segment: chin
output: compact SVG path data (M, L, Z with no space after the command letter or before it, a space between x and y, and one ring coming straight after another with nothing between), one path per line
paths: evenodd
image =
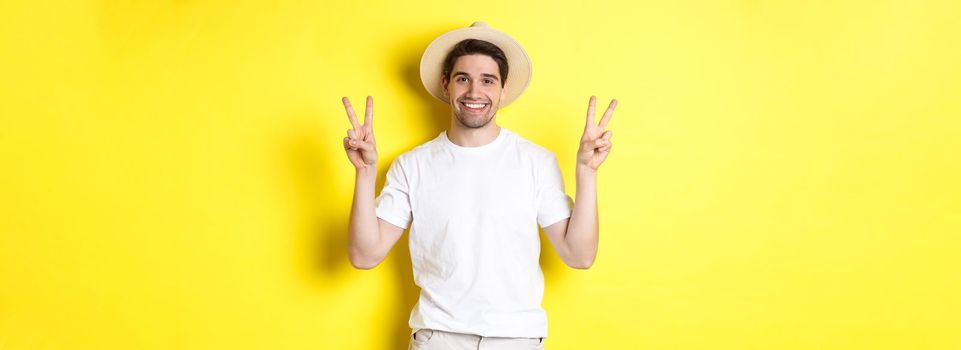
M475 119L465 118L459 115L458 114L457 118L461 125L465 126L465 127L473 129L477 129L482 128L490 123L493 119L493 115L489 116L484 119Z

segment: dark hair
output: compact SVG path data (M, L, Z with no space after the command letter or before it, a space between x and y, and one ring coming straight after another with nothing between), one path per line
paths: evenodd
M506 82L509 69L506 56L500 48L489 42L477 39L465 39L455 45L445 58L443 69L443 79L449 81L451 72L457 59L462 56L474 54L481 54L491 57L498 65L502 87Z

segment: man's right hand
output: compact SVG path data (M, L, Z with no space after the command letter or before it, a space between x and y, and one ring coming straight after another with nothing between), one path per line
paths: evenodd
M354 267L360 269L370 269L380 264L404 232L404 228L395 226L376 216L375 185L377 162L377 154L373 131L373 99L369 95L366 100L366 107L364 124L360 125L347 96L342 100L352 126L343 142L348 158L356 168L357 173L348 229L349 244L348 257Z
M343 138L344 146L348 158L357 170L369 168L376 168L377 160L377 154L372 124L373 120L373 100L371 96L367 96L366 103L365 116L364 125L359 124L353 109L347 97L342 98L349 120L352 125L352 129L347 129L347 137Z

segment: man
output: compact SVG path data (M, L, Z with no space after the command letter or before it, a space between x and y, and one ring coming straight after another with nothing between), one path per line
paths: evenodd
M598 124L594 119L595 97L590 98L586 123L577 156L576 175L576 203L566 195L555 155L496 124L496 111L516 99L529 84L531 63L520 45L510 37L480 22L443 34L429 45L421 61L421 78L429 93L451 106L451 127L434 139L399 156L388 169L386 185L375 201L377 155L373 131L373 100L367 96L364 124L360 124L346 96L342 99L352 126L343 142L348 158L356 169L356 182L349 226L349 259L356 268L371 269L381 262L405 230L410 227L409 244L415 282L421 289L420 297L408 320L412 331L409 349L543 349L543 338L547 336L547 317L541 306L544 279L539 264L540 244L537 225L542 227L561 259L572 268L587 269L593 264L598 248L598 217L596 203L596 173L611 150L611 131L604 131L617 103L613 100Z

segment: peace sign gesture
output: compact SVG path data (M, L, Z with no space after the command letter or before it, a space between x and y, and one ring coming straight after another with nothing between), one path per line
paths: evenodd
M352 129L347 130L347 137L344 138L344 147L348 157L351 162L357 169L361 169L369 167L376 167L377 159L377 154L372 126L373 120L373 100L371 96L367 96L364 123L363 125L359 124L352 107L347 97L343 97L342 101L347 112L348 118L352 125Z
M602 117L598 125L595 121L595 110L596 96L591 96L589 103L585 128L581 140L577 158L577 164L586 166L596 171L609 154L611 147L610 138L613 132L604 130L612 116L614 110L617 104L617 99L612 100Z

